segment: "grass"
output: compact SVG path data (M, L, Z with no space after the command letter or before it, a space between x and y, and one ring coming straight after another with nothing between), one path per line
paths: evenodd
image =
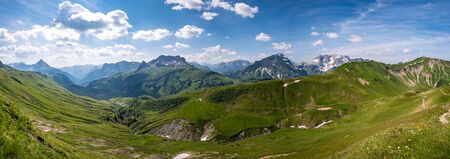
M450 87L428 88L416 93L414 87L409 87L396 78L386 78L388 66L380 63L369 62L367 63L350 63L338 68L335 73L325 75L304 77L296 79L267 81L236 86L218 87L195 93L187 93L180 96L189 99L179 105L171 105L169 110L162 112L143 110L143 114L131 128L123 125L103 120L103 116L109 113L110 103L74 95L56 84L49 78L29 72L22 72L3 67L0 70L0 92L5 98L10 99L23 115L31 119L42 121L53 126L66 129L67 133L43 132L33 129L27 118L22 117L19 122L1 122L2 134L2 142L11 146L1 148L0 158L15 158L39 158L129 158L134 155L138 155L142 158L155 154L168 159L181 152L190 151L216 158L228 158L236 154L240 158L257 158L265 156L284 154L281 158L395 158L410 157L421 158L431 156L436 159L449 153L448 139L450 128L446 125L442 125L436 118L448 109ZM272 134L231 142L173 141L144 133L148 130L173 119L187 119L190 123L200 126L209 123L213 123L223 138L230 138L246 130L274 127L283 122ZM291 125L305 123L310 127L327 120L334 121L318 129L300 129L286 128ZM8 107L2 107L0 115L3 121L12 120ZM220 94L229 90L244 89L228 97ZM356 79L360 77L371 84L365 86ZM319 107L331 107L331 110L319 111ZM45 142L40 143L36 136L42 137ZM421 134L415 135L410 133L411 129ZM36 154L28 153L30 149L36 150ZM113 99L113 103L121 102L121 99ZM402 147L391 151L389 147ZM210 99L220 99L216 103ZM409 144L408 139L414 141ZM124 99L129 102L134 100ZM287 87L282 86L287 83Z

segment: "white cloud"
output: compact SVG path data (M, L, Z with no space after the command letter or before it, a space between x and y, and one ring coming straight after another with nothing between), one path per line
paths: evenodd
M11 42L15 42L16 40L13 35L9 33L7 29L3 28L0 28L0 41Z
M67 28L63 28L60 26L51 27L46 25L43 26L39 25L33 25L31 29L27 30L23 30L17 31L13 35L24 40L29 40L33 38L41 38L50 41L58 40L59 41L78 41L80 37L79 33L73 29Z
M175 6L171 8L174 10L191 9L199 10L201 9L203 4L204 4L202 0L166 0L165 3L166 4L174 4Z
M244 59L243 57L239 56L237 51L233 51L229 49L225 48L220 45L214 45L216 46L206 47L208 48L203 48L203 52L194 54L187 55L184 57L190 61L195 61L201 63L207 63L211 64L213 63L217 63L239 59Z
M175 48L181 49L184 48L190 48L190 45L182 43L176 42L175 44Z
M235 3L234 6L228 2L227 1L219 0L211 0L213 1L209 2L209 7L216 8L220 8L231 11L235 12L235 14L242 16L240 17L249 18L253 18L258 11L259 8L256 6L252 7L244 3Z
M272 45L273 49L278 50L287 50L292 48L292 44L283 42L279 43L272 43Z
M208 21L215 19L213 18L219 15L218 13L210 12L203 12L201 16L202 18Z
M408 48L404 48L403 51L404 53L408 53L412 51Z
M325 35L325 36L331 39L334 39L339 37L339 34L334 32L328 32L323 34Z
M166 45L165 45L162 47L166 49L170 49L174 48L174 45L168 44Z
M54 44L58 47L73 47L78 46L78 43L74 42L66 41L62 41L60 40L58 41Z
M323 41L320 39L312 43L313 46L316 46L323 45Z
M146 41L157 41L162 39L168 36L172 35L172 34L169 30L161 28L157 28L159 29L150 30L144 31L146 30L140 30L134 33L133 34L132 38L137 40L138 39Z
M220 45L215 45L217 46L212 46L207 48L203 48L204 51L208 53L222 53L232 55L236 55L237 53L236 51L232 51L224 48Z
M128 28L132 27L128 22L128 18L126 13L121 10L116 10L106 13L106 14L98 12L92 12L85 8L81 5L76 3L73 4L68 1L63 1L59 6L58 11L58 15L55 19L55 23L60 24L65 27L70 28L90 34L94 35L99 39L104 40L115 39L124 36L128 35Z
M189 39L193 37L197 37L198 38L204 31L204 29L195 26L189 25L185 25L184 27L178 30L175 34L176 37L178 38Z
M138 49L134 46L129 44L114 44L114 48L117 49L131 50L135 50Z
M233 9L232 5L228 2L220 0L212 0L209 5L210 7L217 8L222 8L226 10L231 10Z
M30 55L36 54L40 54L42 51L46 51L50 50L46 47L44 46L34 46L29 43L24 43L26 44L16 45L11 45L0 47L0 54L11 54L15 56L17 58L25 58L29 56Z
M318 36L320 34L317 32L311 32L310 35L313 36Z
M353 43L361 42L363 40L361 36L355 35L350 35L350 36L347 40Z
M269 56L265 53L261 53L258 55L258 59L259 57L260 59L268 57Z
M258 14L258 8L257 6L253 7L250 6L244 3L235 3L233 10L235 13L245 18L247 17L252 18L254 17L257 12Z
M190 48L190 45L182 43L176 42L174 45L170 44L162 46L164 47L162 48L169 49L173 49L173 51L177 51L175 50L180 49Z
M266 42L271 40L271 37L267 34L261 32L260 34L255 37L255 40L261 41L265 41Z

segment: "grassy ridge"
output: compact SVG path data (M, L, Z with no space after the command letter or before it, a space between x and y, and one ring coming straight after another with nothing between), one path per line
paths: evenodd
M18 110L9 102L3 97L1 97L0 101L0 157L5 158L63 158L67 157L66 154L62 153L57 149L45 142L45 140L43 136L32 128L31 124L28 119L18 112Z
M430 156L441 157L448 152L448 136L449 128L438 121L437 117L448 110L450 87L443 85L438 88L430 88L417 91L415 86L409 86L404 80L390 74L393 66L375 62L348 63L340 67L333 73L325 75L304 77L295 79L267 81L243 85L218 87L195 93L190 93L164 100L147 99L137 102L137 106L131 107L143 112L130 128L123 125L102 120L110 111L127 112L129 107L121 104L122 100L111 100L119 106L112 109L108 103L74 95L57 85L49 78L34 73L20 72L3 66L0 71L0 91L4 97L10 98L24 114L35 120L41 120L55 128L65 128L65 133L48 132L43 135L45 141L54 148L47 151L44 144L41 152L47 156L65 154L69 158L131 158L135 156L143 158L156 154L161 157L170 158L181 152L190 151L206 157L227 158L234 156L241 158L256 158L274 155L283 158L324 158L332 156L338 158L374 158L417 157ZM228 143L189 141L174 141L151 135L145 133L149 130L174 119L185 119L191 123L200 127L211 122L219 132L222 139L232 138L244 130L280 126L272 134ZM303 124L311 127L328 120L332 122L318 129L313 128L309 129L287 128L292 125ZM415 129L421 125L421 135L411 136L407 131ZM388 151L385 147L402 145L402 151ZM411 144L403 142L409 139L417 141ZM165 109L156 109L152 106L161 106ZM128 118L125 116L115 116L115 118ZM403 150L406 145L412 150ZM17 152L25 152L18 147ZM38 140L30 139L40 145ZM328 108L323 111L318 108ZM16 140L25 143L29 141Z

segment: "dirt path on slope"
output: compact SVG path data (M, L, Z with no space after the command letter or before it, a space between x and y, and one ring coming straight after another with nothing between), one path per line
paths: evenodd
M296 152L291 152L293 153L288 153L280 154L265 156L258 159L269 159L278 158L290 156L296 154Z

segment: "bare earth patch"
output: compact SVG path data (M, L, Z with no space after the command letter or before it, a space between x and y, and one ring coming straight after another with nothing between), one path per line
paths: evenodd
M334 109L331 107L321 107L316 110L324 111Z
M106 140L94 138L83 138L78 140L80 140L80 142L91 145L95 147L102 147L107 145L109 143Z
M52 127L52 125L51 124L47 124L41 121L33 120L32 123L36 128L46 133L48 132L61 133L66 133L66 129L62 128L56 128Z
M361 85L365 86L366 85L370 85L370 83L364 79L360 78L357 78L357 79Z
M122 149L121 148L115 149L109 149L105 150L106 152L116 155L121 155L128 156L130 158L138 158L142 156L142 154L132 152L134 151L134 148L132 147L127 147Z
M448 119L450 116L450 110L449 108L448 112L447 112L443 114L439 117L439 121L443 124L448 124L449 123Z
M275 155L265 156L258 159L271 159L275 158L286 157L291 155L296 154L296 152L292 152L292 153L279 154Z

